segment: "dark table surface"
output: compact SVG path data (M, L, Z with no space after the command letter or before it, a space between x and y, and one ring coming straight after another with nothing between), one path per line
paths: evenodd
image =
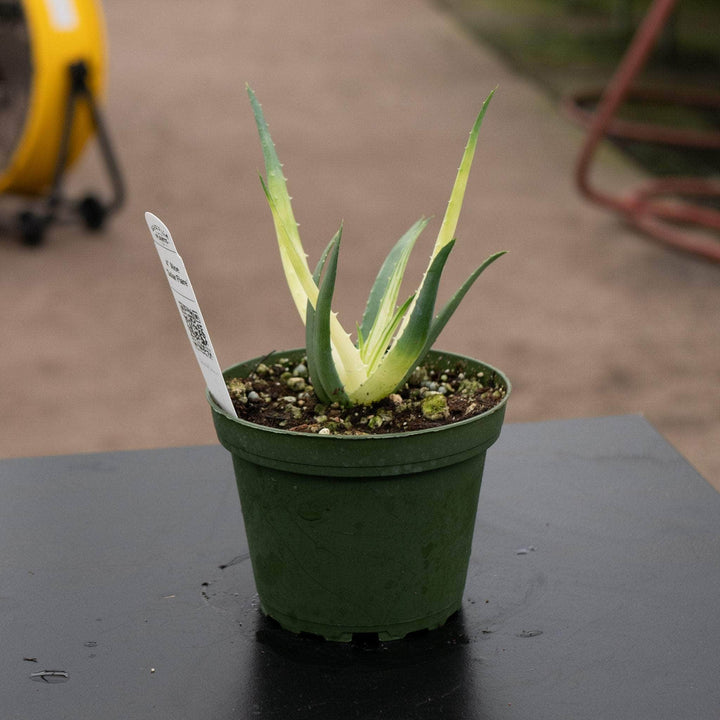
M288 635L259 614L229 456L219 445L0 461L0 716L1 720L228 719L462 718L716 720L720 717L720 496L639 416L509 425L488 455L463 611L443 629L394 643L341 645ZM58 675L32 676L43 671L58 671Z

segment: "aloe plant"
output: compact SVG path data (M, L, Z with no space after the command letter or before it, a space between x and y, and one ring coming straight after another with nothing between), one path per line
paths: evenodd
M361 323L357 326L357 343L353 342L332 311L339 250L343 231L342 226L326 248L312 273L300 237L285 179L262 109L252 89L247 87L259 134L264 157L266 178L260 178L273 217L284 273L294 302L306 328L306 344L309 373L316 393L322 402L338 402L344 405L369 404L387 396L401 387L431 347L470 288L486 268L505 253L497 252L486 259L468 278L436 316L435 305L441 274L455 242L454 237L481 124L494 91L485 100L470 133L442 223L425 273L416 292L398 306L398 296L408 259L415 243L428 221L421 218L397 241L382 265L370 292Z

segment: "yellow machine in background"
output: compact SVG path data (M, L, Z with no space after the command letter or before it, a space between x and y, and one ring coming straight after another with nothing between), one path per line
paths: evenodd
M105 90L106 60L104 24L101 8L97 0L0 0L0 192L47 199L42 212L27 211L20 214L20 231L26 243L35 244L41 242L45 227L67 209L76 211L91 229L100 228L107 214L122 205L124 192L120 175L101 116L98 102ZM73 204L61 196L63 174L77 158L93 134L97 134L113 187L114 199L105 205L92 194Z

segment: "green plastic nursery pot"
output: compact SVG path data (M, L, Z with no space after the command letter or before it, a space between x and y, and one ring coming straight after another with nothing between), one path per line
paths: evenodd
M499 438L510 384L503 374L488 365L457 355L431 350L425 363L440 368L444 360L464 363L469 371L493 375L508 391L500 404L486 413L442 427L404 433L350 436L321 435L273 429L233 418L224 413L208 395L218 439L232 455L255 581L263 612L291 631L318 634L329 640L350 641L355 633L377 633L381 640L398 639L413 631L439 627L460 608L467 572L486 450ZM261 360L299 362L305 350L293 350L245 362L225 370L226 377L247 375Z

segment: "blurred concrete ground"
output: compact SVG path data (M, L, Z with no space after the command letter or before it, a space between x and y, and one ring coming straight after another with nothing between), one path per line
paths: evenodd
M150 209L167 222L189 269L222 365L303 343L303 331L282 278L271 219L257 176L262 158L244 84L249 81L263 104L287 177L311 264L342 221L345 228L336 306L347 328L360 318L367 291L388 247L421 215L434 215L407 274L416 284L437 232L469 128L486 93L499 86L484 125L455 249L443 282L445 298L489 252L510 250L477 284L440 339L437 346L477 356L506 370L515 385L507 419L514 422L642 412L708 480L720 487L720 269L652 243L578 197L572 183L572 166L583 137L532 84L515 74L429 0L306 2L208 0L204 3L105 1L111 55L107 115L130 192L125 208L98 238L70 225L52 230L44 247L29 250L7 235L0 240L0 287L4 336L0 361L0 457L216 443L199 373L142 216ZM609 149L602 154L597 181L619 186L635 182L638 171ZM73 170L71 187L81 191L104 183L94 146ZM1 198L0 210L9 211L15 199Z

